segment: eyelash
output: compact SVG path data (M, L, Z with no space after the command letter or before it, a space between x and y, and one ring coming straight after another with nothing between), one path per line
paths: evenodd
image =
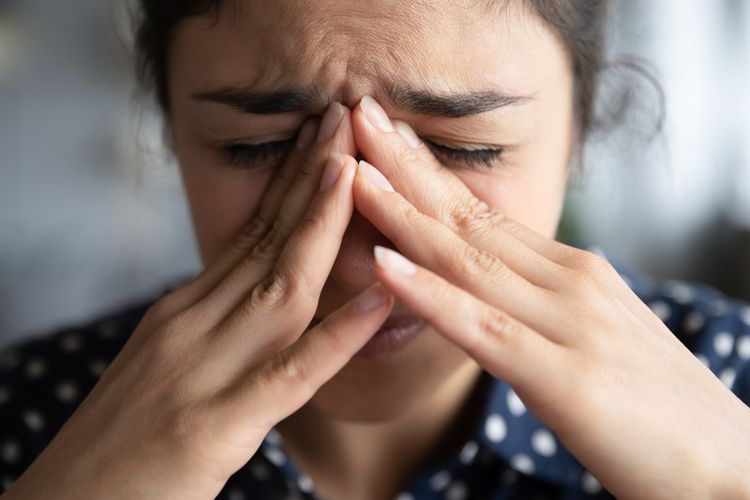
M244 169L249 169L251 164L282 156L295 144L297 137L296 135L287 139L254 145L238 143L224 145L223 149L229 164L235 168ZM496 149L480 149L472 150L450 147L427 140L421 139L431 148L436 155L454 163L461 163L470 168L484 167L491 168L501 160L504 150L500 148Z

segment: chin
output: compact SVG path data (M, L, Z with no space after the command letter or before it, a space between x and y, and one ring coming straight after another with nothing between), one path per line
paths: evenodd
M387 422L406 416L410 410L436 394L445 383L468 362L474 363L470 357L428 326L418 338L387 359L374 361L355 357L331 379L319 389L306 406L336 420L365 423Z

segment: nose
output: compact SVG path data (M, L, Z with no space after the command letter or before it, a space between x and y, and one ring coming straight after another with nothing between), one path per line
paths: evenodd
M329 279L335 283L336 287L354 295L376 281L373 271L374 259L373 250L375 245L393 248L393 243L359 213L356 209L344 234L338 255L330 274Z

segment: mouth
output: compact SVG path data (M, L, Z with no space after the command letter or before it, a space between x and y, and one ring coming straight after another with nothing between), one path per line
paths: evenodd
M422 318L416 315L408 313L396 313L388 318L361 349L353 357L374 360L385 360L396 352L401 350L416 338L427 327L427 322ZM307 329L311 329L322 320L314 317Z

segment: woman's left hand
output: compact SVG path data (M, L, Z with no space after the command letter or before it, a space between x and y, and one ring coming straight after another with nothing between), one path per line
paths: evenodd
M374 102L366 98L354 111L353 122L358 150L375 168L363 163L354 182L355 207L410 259L388 249L377 249L376 276L404 303L477 361L486 371L510 384L528 409L555 433L558 439L615 496L623 498L744 498L750 494L750 409L701 363L632 291L605 258L555 241L497 212L476 197L456 175L441 166L428 149L413 139L408 142L381 118L379 128L366 118L362 105L372 107Z

